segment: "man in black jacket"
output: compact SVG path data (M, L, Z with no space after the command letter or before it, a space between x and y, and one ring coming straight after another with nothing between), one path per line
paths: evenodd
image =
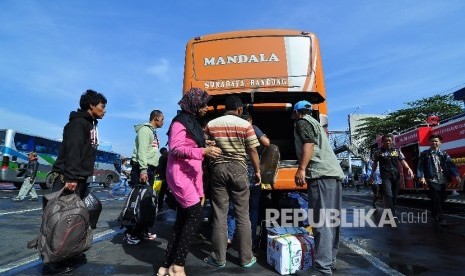
M13 201L20 202L29 194L31 196L29 200L36 201L38 200L38 196L34 187L34 184L39 164L37 160L37 153L35 152L30 152L28 155L29 162L28 162L25 174L25 178L22 185L17 197L13 198Z
M93 175L95 158L98 145L98 132L97 127L98 119L102 119L104 115L107 101L104 95L92 90L88 90L81 95L80 102L80 109L70 112L69 121L65 126L63 132L63 138L59 154L51 171L59 174L53 185L52 191L57 191L65 187L66 190L73 191L77 190L82 200L87 194L87 178Z
M428 188L428 196L432 199L431 212L434 219L434 222L441 226L446 225L443 212L443 205L447 195L446 189L447 183L453 181L452 175L457 183L461 182L458 171L450 156L445 152L440 149L442 138L439 134L432 134L429 138L430 148L421 152L417 172L417 177L419 178L419 182Z
M52 171L55 175L52 192L59 191L64 187L67 194L76 191L82 200L88 193L87 182L87 178L93 175L94 167L98 145L98 132L97 127L98 119L102 119L104 115L107 101L104 95L92 90L87 90L80 96L80 108L76 111L72 111L69 117L69 121L65 126L63 132L63 138L59 154L53 166ZM50 274L63 273L67 273L73 270L76 263L81 258L83 262L86 256L82 254L73 259L68 259L60 262L48 264L43 266L43 271Z

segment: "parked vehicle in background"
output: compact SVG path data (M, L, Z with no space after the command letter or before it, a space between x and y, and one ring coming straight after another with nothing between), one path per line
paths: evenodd
M35 182L43 189L51 188L50 172L60 150L61 142L57 140L42 137L35 135L19 132L12 129L0 129L0 158L2 162L0 172L0 182L7 182L12 183L19 189L23 183L26 166L28 161L27 154L32 151L36 151L38 155L39 167ZM98 183L107 187L119 181L119 172L121 165L121 158L120 154L108 151L98 150L95 163L94 175L88 178L88 183Z
M303 190L307 187L296 187L294 179L298 164L294 144L294 120L292 119L293 105L300 100L306 100L312 103L313 115L326 130L328 125L326 95L320 50L317 37L313 33L291 30L249 30L205 35L191 39L186 45L183 92L193 87L201 88L214 97L209 102L209 112L206 116L207 120L221 115L224 111L224 104L226 97L232 94L239 96L247 107L248 112L252 114L254 122L267 136L272 144L269 149L278 153L266 158L262 156L262 164L269 162L267 171L262 169L262 189L271 191L284 192L298 189Z

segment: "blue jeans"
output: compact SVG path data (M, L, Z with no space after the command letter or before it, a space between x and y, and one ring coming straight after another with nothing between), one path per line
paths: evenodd
M249 204L249 215L251 224L252 236L252 245L255 246L257 241L257 237L256 230L258 225L259 213L259 207L261 191L261 186L255 186L254 179L254 172L253 168L250 164L248 167L249 187L250 191ZM235 219L234 210L232 202L230 202L229 205L227 220L228 230L228 239L232 241L235 231L236 226L235 223Z
M128 191L128 183L127 179L121 179L117 184L116 183L112 189L112 193L116 192L117 191L121 188L121 187L123 184L125 189L124 192L126 195Z

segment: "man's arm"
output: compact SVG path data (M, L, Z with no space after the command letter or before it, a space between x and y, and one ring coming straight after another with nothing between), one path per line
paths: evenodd
M404 168L406 168L408 170L408 174L410 178L413 178L414 176L413 172L406 161L404 160L401 161L401 162Z
M295 181L296 185L300 186L304 186L306 183L306 169L309 165L314 153L314 147L316 143L316 139L317 135L316 131L309 122L303 119L299 119L296 123L296 132L302 142L302 151L301 156L298 156L299 160L299 166L297 171L295 175Z
M260 137L259 138L259 142L265 147L269 147L270 145L270 141L268 137L265 134Z
M33 183L36 177L39 165L39 162L36 160L34 160L33 163L33 169L31 177L32 179L32 181Z
M302 186L306 184L305 175L306 177L306 169L308 166L313 156L314 152L314 143L304 143L303 145L302 152L302 156L300 157L299 164L295 177L295 181L297 186Z
M247 153L249 155L255 174L254 172L255 185L260 185L261 181L261 176L259 160L258 153L256 147L252 147L254 148L248 148L246 149Z

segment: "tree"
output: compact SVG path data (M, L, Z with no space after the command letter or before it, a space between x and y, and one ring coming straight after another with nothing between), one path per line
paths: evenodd
M364 142L359 146L368 150L379 134L384 134L396 132L399 133L422 124L426 123L426 119L431 115L435 115L442 119L446 119L463 111L461 102L454 100L452 94L446 95L435 95L431 97L405 103L408 107L404 109L400 109L389 114L384 118L376 118L374 117L362 119L363 123L358 126L355 132L355 139L359 139Z

